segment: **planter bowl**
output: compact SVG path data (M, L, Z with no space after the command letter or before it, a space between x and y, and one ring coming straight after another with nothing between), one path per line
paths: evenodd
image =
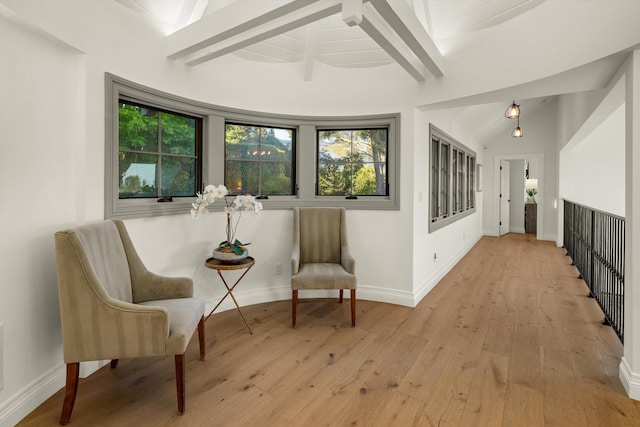
M248 249L245 248L242 254L238 255L233 252L219 252L216 250L213 251L212 256L213 258L226 263L234 263L240 261L248 256Z

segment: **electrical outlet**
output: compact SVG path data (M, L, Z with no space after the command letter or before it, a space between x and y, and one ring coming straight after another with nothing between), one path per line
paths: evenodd
M283 265L280 263L276 263L275 266L275 274L277 275L281 275L283 271Z
M4 386L3 376L4 372L3 367L3 357L4 345L3 334L4 324L0 322L0 391L3 390Z

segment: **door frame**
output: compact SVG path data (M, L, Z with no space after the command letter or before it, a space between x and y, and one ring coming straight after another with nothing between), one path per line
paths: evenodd
M541 172L538 178L538 193L536 196L538 214L537 217L537 231L536 236L537 240L543 240L544 232L544 211L546 195L544 174L545 168L544 157L544 153L525 153L521 154L514 154L496 155L494 158L494 186L493 203L494 207L493 224L493 229L497 231L499 237L500 207L500 164L502 160L519 160L536 159L538 162L538 167Z
M498 235L502 236L510 232L510 212L511 206L510 193L509 189L511 185L511 175L510 171L511 167L511 160L500 160L499 170L500 178L500 185L498 189L500 205L499 206L499 212L498 219L499 223L498 227ZM506 223L503 225L503 220L506 215ZM505 206L505 198L507 208L505 213L504 207ZM507 187L506 191L503 187L503 182ZM502 231L506 228L506 232Z

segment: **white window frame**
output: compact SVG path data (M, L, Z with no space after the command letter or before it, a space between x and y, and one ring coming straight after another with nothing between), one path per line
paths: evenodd
M332 206L366 210L398 210L400 206L400 113L378 115L335 117L319 117L299 116L254 112L217 106L173 95L143 86L105 72L106 107L105 112L105 218L130 218L189 213L194 197L174 197L172 202L160 203L155 199L119 199L118 184L118 104L121 97L149 105L203 118L202 185L224 183L225 153L225 122L246 123L270 127L284 127L296 130L295 167L296 195L271 196L261 201L265 209L290 209L294 207ZM348 199L343 196L316 196L317 138L317 129L330 128L365 128L384 127L388 129L387 174L388 196L360 196L356 199ZM220 210L222 205L214 205L211 210Z
M475 212L476 189L475 178L476 153L449 135L439 129L434 124L429 124L429 159L430 181L429 232L433 232L446 226ZM437 143L438 149L436 154L435 148ZM448 152L448 156L443 155Z

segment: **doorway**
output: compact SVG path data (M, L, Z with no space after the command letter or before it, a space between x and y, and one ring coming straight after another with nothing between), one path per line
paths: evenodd
M544 167L544 155L540 154L521 154L501 155L494 157L494 220L496 233L501 236L511 231L523 233L527 231L525 224L526 219L525 214L527 202L525 169L528 170L528 179L537 179L535 200L537 214L535 218L535 227L529 226L529 230L536 235L537 240L542 240L544 221L544 179L543 175ZM530 213L529 219L531 223L532 218ZM516 221L512 220L517 216Z

